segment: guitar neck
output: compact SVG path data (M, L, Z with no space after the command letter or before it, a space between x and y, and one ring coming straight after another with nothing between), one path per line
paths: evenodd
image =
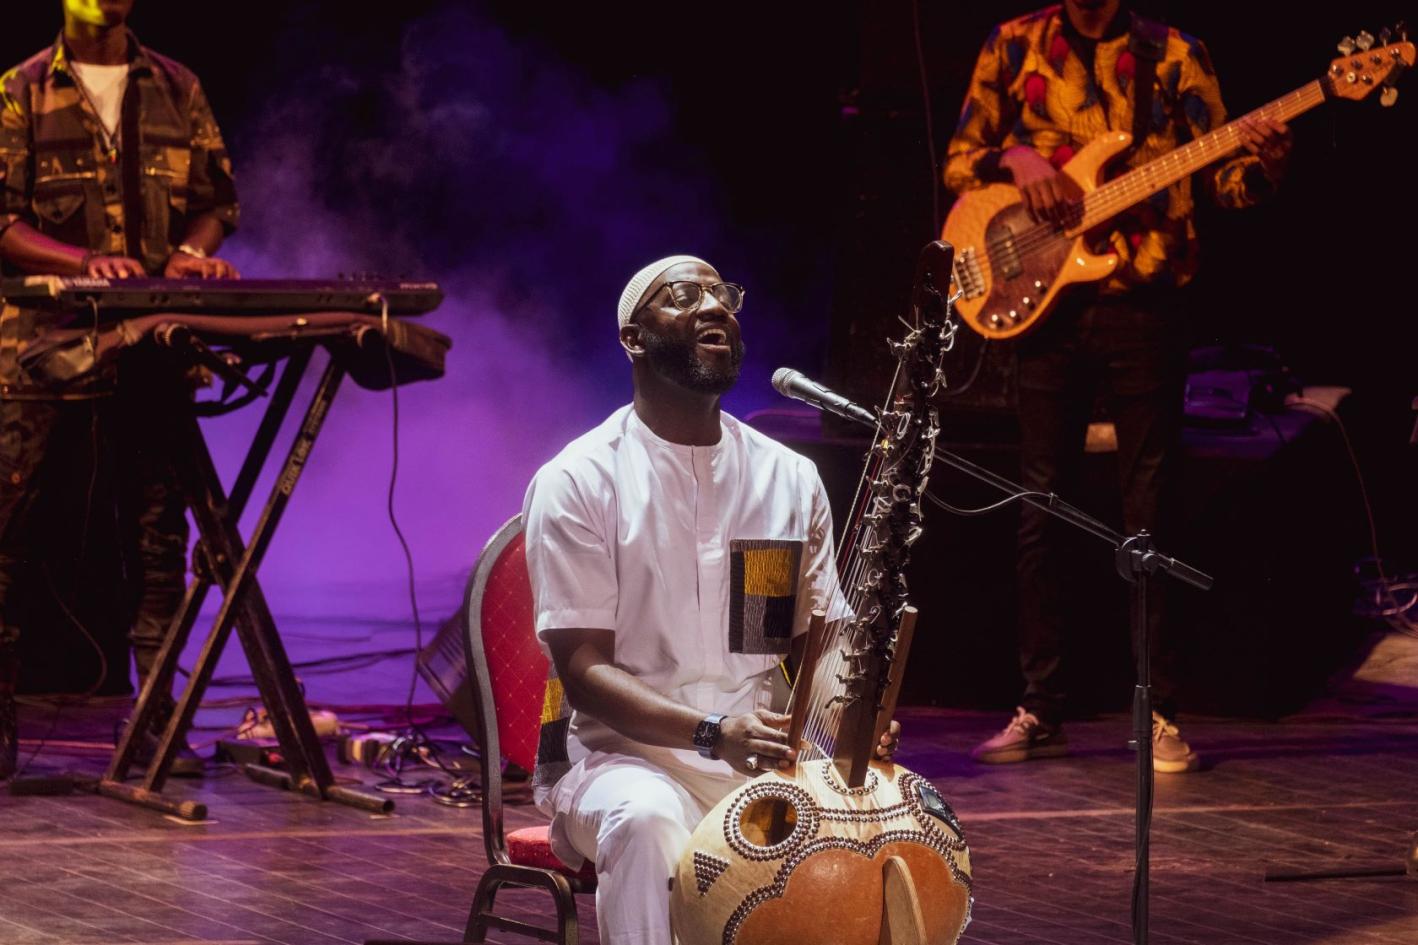
M1316 80L1251 112L1103 185L1084 198L1084 212L1081 223L1069 231L1073 236L1103 223L1160 191L1241 148L1243 140L1240 124L1248 120L1266 118L1285 122L1321 104L1326 98L1321 81Z

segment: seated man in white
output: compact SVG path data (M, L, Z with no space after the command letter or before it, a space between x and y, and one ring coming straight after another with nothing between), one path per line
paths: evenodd
M786 717L769 709L777 666L794 650L799 656L812 610L824 609L834 618L849 613L836 581L831 516L825 492L812 462L720 412L719 397L737 381L744 350L737 318L744 292L695 256L672 256L645 267L630 280L619 301L619 338L632 363L634 401L573 442L534 476L522 509L538 636L547 648L572 710L567 754L554 782L538 778L538 803L553 819L550 842L567 865L596 862L599 933L605 945L669 945L669 881L694 828L712 806L762 768L788 765L795 754L786 743ZM877 751L885 759L896 748L896 723Z

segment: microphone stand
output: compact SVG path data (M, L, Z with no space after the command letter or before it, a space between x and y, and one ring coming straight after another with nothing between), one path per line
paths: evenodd
M1132 908L1134 945L1146 945L1148 938L1148 915L1150 868L1150 826L1154 789L1148 625L1148 589L1151 576L1158 573L1201 590L1209 590L1214 579L1177 559L1161 554L1147 530L1127 537L1053 494L1043 497L1027 494L1023 487L948 450L936 446L933 458L986 484L1030 504L1110 544L1115 550L1115 566L1121 578L1132 585L1131 617L1137 650L1137 674L1133 702L1133 747L1137 753L1135 840L1136 864ZM831 411L877 430L880 424L838 409ZM858 405L850 405L865 413L870 412Z

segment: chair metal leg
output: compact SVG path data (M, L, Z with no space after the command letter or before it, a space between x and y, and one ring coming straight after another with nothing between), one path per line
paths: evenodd
M489 928L510 932L561 945L579 945L579 932L574 892L565 876L549 870L498 863L484 873L475 892L462 942L418 942L402 940L368 940L363 945L466 945L485 942ZM553 897L556 911L556 928L547 928L493 914L497 893L504 886L528 889L543 889Z
M578 945L579 933L574 895L566 878L558 873L540 869L499 864L491 867L485 872L476 890L464 936L465 943L484 943L489 927L512 932L563 945ZM556 909L557 928L549 929L495 915L493 910L497 893L504 885L526 888L542 888L552 895Z
M494 907L496 894L502 883L494 875L495 867L491 867L481 878L475 892L464 934L464 943L484 943L487 932L487 923L481 918Z
M564 878L556 876L560 882L555 894L558 910L558 921L561 927L561 945L579 945L579 927L575 901L575 895Z

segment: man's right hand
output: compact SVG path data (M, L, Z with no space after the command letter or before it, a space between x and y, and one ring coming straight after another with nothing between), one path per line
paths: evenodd
M747 714L726 717L720 724L721 736L716 752L717 756L741 773L753 775L774 767L788 768L797 755L788 745L786 729L790 720L789 716L761 708ZM747 763L750 755L757 755L757 767L752 767Z
M1025 208L1034 222L1046 222L1064 227L1069 221L1071 202L1082 198L1082 191L1073 179L1057 170L1052 164L1035 150L1025 146L1017 146L1004 152L999 164L1011 173L1015 186L1020 190ZM1071 214L1077 216L1076 208Z
M94 255L88 258L85 268L84 275L92 277L112 279L140 278L147 275L141 263L129 257L113 255Z
M113 279L144 277L146 273L141 263L130 257L86 251L84 247L59 241L42 233L21 219L0 232L0 259L23 272L35 274L74 275Z

